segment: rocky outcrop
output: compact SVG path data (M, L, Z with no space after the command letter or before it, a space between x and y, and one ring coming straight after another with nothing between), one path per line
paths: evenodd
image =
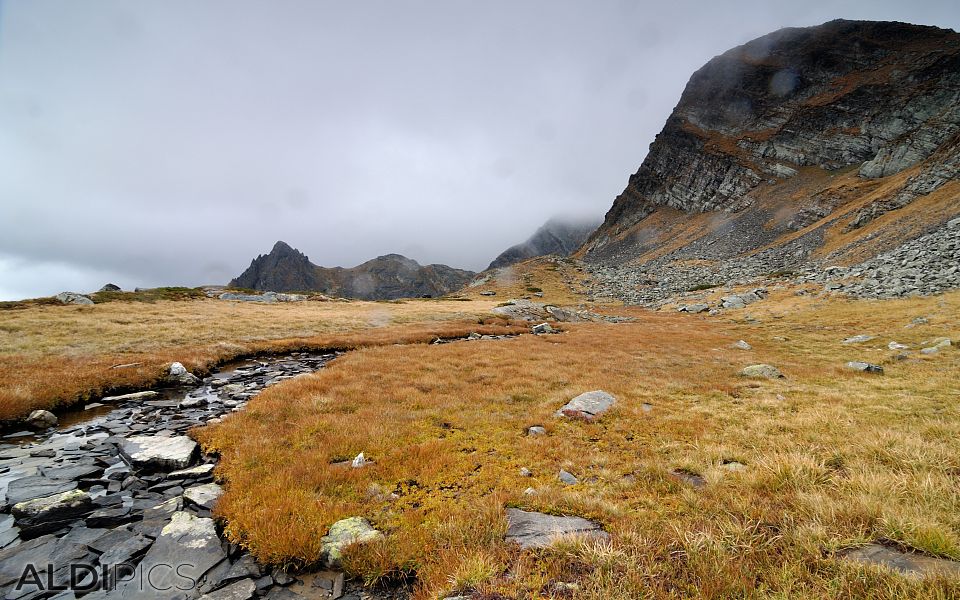
M782 29L713 58L692 76L679 102L639 168L607 214L604 222L585 244L583 257L592 263L623 263L640 257L654 247L673 241L655 235L641 225L655 214L744 211L756 217L755 222L715 220L703 227L702 236L712 236L710 243L685 254L686 258L723 259L764 248L780 236L822 219L842 205L871 193L876 197L847 217L846 231L859 229L879 216L901 208L957 179L960 169L960 35L950 30L888 22L835 21L816 27ZM847 188L830 188L829 177L849 173L851 178ZM746 238L732 241L717 238L726 231ZM794 259L800 263L808 259L809 247ZM777 210L765 212L765 206L779 200ZM807 245L822 246L822 239L812 239ZM888 182L871 188L873 180Z
M277 242L270 254L257 257L245 272L229 283L230 287L279 292L294 291L312 291L331 296L372 300L412 297L439 297L459 289L471 280L476 273L439 264L422 265L411 259L395 254L384 255L352 268L328 268L316 266L303 254L281 241Z
M569 256L578 249L589 236L600 224L599 220L569 219L556 217L549 220L524 242L513 246L507 249L491 262L487 269L502 268L529 258L551 254L562 256Z

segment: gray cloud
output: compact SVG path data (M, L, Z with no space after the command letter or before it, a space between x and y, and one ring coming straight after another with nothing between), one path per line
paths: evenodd
M768 1L710 3L572 2L362 2L263 1L85 2L37 0L3 4L0 14L0 274L0 298L47 295L66 289L92 290L109 279L122 286L223 283L282 238L322 265L353 265L379 254L399 252L421 261L478 269L555 213L602 215L640 162L693 71L717 53L779 27L815 24L835 18L893 19L957 28L960 18L956 2L814 1L777 6Z

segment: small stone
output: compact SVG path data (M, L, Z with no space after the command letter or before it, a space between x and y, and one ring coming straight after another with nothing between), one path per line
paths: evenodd
M77 518L88 512L92 509L91 496L86 492L79 490L72 490L58 494L17 503L12 507L11 512L17 525L21 530L21 535L27 535L31 537L55 531L65 526L68 522Z
M532 327L532 333L539 335L544 334L548 334L555 333L555 330L547 323L542 323Z
M571 536L582 538L605 540L609 539L609 534L603 531L598 523L580 517L568 516L557 516L536 512L525 511L510 507L506 512L508 527L505 540L519 544L521 549L543 548L550 545L559 538Z
M606 412L616 403L616 399L613 395L601 390L596 390L581 394L574 398L560 409L555 416L577 417L592 420L597 417Z
M161 470L178 470L187 468L193 460L198 448L196 442L185 436L172 436L168 437L154 436L132 436L120 442L119 451L134 467Z
M186 489L183 494L184 499L192 503L208 510L212 510L217 500L223 494L223 489L218 484L212 483L209 483L191 487Z
M573 475L565 470L561 469L558 474L558 478L563 484L568 485L575 485L579 483L578 478Z
M847 344L852 344L863 343L874 339L874 336L863 334L858 335L844 339L842 343Z
M884 370L882 366L859 361L850 361L845 365L850 369L862 372L878 374L883 374Z
M541 426L532 426L527 429L527 436L544 436L548 434L545 428Z
M917 554L910 554L884 546L880 544L874 543L845 552L842 556L846 559L860 564L885 567L903 574L917 577L938 576L955 577L960 575L960 562L944 559L929 557Z
M895 341L890 341L888 344L888 349L893 350L902 350L909 349L910 346L899 343Z
M199 600L248 600L253 597L257 589L254 580L248 578L231 583L219 589L201 596Z
M523 477L532 477L532 471L529 469L525 467L521 467L519 471L519 474Z
M537 494L536 489L532 487L527 487L522 493L526 496L532 496Z
M744 340L739 340L730 346L735 349L746 350L751 350L752 346Z
M58 425L58 419L52 412L45 410L33 410L26 419L26 423L31 427L35 429L44 429Z
M323 561L330 567L335 567L339 565L344 549L354 543L364 543L382 537L382 533L373 528L366 519L359 517L350 517L336 522L331 526L327 535L321 538L321 553Z
M740 374L745 377L774 379L783 378L785 377L777 368L767 364L759 364L755 365L751 365L743 369Z
M361 468L365 466L367 462L363 452L360 452L353 460L351 463L351 468Z

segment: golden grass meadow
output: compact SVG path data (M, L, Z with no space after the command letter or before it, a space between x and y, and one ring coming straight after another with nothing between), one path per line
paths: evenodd
M215 509L229 536L265 563L297 570L317 567L321 536L341 517L363 516L386 535L348 550L342 568L370 585L407 581L418 600L459 595L493 598L959 597L960 582L941 577L913 578L843 560L842 550L877 540L924 554L960 560L960 354L955 349L898 359L886 344L894 340L915 349L938 337L960 338L960 293L891 301L854 301L814 294L797 296L786 286L755 306L714 316L603 306L635 319L626 323L563 323L561 334L428 345L437 335L456 337L470 332L519 333L529 327L495 318L488 311L503 298L389 303L309 303L256 305L200 300L149 304L117 302L80 308L40 306L2 312L2 411L8 418L29 407L62 403L109 388L149 386L171 359L201 371L232 356L293 349L352 348L320 371L273 385L222 422L192 432L207 451L220 454L217 475L227 489ZM545 550L523 551L504 540L507 506L595 519L612 535L609 543L562 540ZM615 408L591 422L553 416L569 398L599 388L617 397ZM738 371L755 362L776 365L785 379L744 379ZM884 365L884 375L861 374L844 367L852 359ZM670 474L677 469L701 475L707 483L698 489ZM361 452L373 461L360 470L336 464ZM877 337L862 345L843 345L843 339L864 332ZM578 477L570 487L557 481L560 468ZM531 425L545 426L547 436L526 436ZM142 368L108 369L114 364L139 361ZM520 284L556 285L521 275ZM742 338L752 350L730 347ZM560 277L542 268L539 276Z

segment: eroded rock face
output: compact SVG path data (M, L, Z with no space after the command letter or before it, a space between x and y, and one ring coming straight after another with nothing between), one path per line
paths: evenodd
M692 75L677 106L622 194L616 199L603 224L585 244L587 260L630 259L630 246L643 242L622 235L661 206L688 212L738 211L753 204L752 192L762 185L773 186L797 176L802 167L814 167L830 172L854 166L862 179L890 176L923 163L902 187L876 200L855 217L849 226L856 229L889 210L895 210L957 178L960 167L960 35L950 30L899 23L837 20L815 27L781 29L717 56ZM830 213L836 205L831 198L810 199L814 219Z
M547 547L559 538L568 536L597 539L609 539L609 534L603 531L599 524L580 517L547 515L543 513L526 511L510 507L506 512L508 521L507 540L519 544L521 548L526 549Z

